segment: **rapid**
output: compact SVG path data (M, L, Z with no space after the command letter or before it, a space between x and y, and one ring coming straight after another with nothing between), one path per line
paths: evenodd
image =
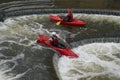
M115 41L111 42L106 42L102 41L98 43L99 42L95 41L92 43L84 42L82 45L78 43L82 40L78 38L84 34L88 35L93 34L98 34L108 33L112 34L119 33L120 29L120 21L119 23L120 17L118 16L108 15L86 14L75 14L74 17L78 19L83 20L87 22L87 26L85 28L81 28L81 27L77 28L72 26L67 26L61 25L57 26L54 22L50 21L49 16L47 15L32 15L15 17L6 19L4 22L0 22L0 75L0 80L104 80L119 80L120 78L120 44ZM78 44L76 45L78 46L72 45L72 50L80 57L75 59L63 56L59 57L58 58L58 53L53 50L50 48L43 45L39 45L35 42L38 38L37 34L39 33L44 34L50 36L50 35L52 31L56 31L64 40L70 32L76 39L74 43Z

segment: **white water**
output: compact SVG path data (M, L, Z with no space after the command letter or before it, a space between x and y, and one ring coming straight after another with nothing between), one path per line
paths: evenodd
M42 25L40 24L34 23L34 27L31 26L33 25L30 26L26 24L27 22L27 18L28 16L25 17L23 16L24 17L12 18L5 20L5 22L1 22L0 25L0 44L5 43L3 42L8 42L12 44L14 43L17 44L25 46L29 46L28 47L33 44L35 44L35 40L37 39L37 35L36 34L40 32L42 33L43 32L42 29ZM21 53L17 53L19 54L9 59L1 60L0 61L0 80L16 80L21 77L25 75L29 70L29 69L22 73L18 74L13 73L11 72L18 64L17 65L17 60L22 59L24 59L24 55L21 50ZM8 46L4 47L0 46L0 50L9 49L11 48ZM32 34L34 39L34 35L36 35L36 39L34 40L30 40L28 39L32 37L29 36L32 36ZM0 53L0 57L6 57L6 58L9 56L4 56L4 53L3 55L1 51ZM14 66L13 64L11 68L9 65L9 63L14 63ZM25 41L29 41L27 43L23 42ZM35 16L33 15L33 17L37 17ZM34 29L37 28L37 30ZM39 48L38 46L37 48ZM10 54L12 54L11 52Z
M120 75L120 60L118 56L120 55L120 44L114 43L93 43L95 44L91 44L77 47L72 50L80 56L80 58L76 59L70 59L66 57L61 57L59 60L58 67L58 71L60 74L60 78L61 76L62 80L77 80L81 79L88 80L95 80L91 78L97 77L99 76L104 77L104 74L106 78L111 77L109 78L113 77L116 80L115 78L116 78L120 79L119 77ZM12 43L17 43L20 45L29 46L35 43L33 41L37 39L37 33L45 34L49 34L50 33L47 28L46 30L43 25L38 23L39 22L35 22L35 20L40 19L40 20L45 16L41 16L33 15L32 16L28 16L13 18L8 19L4 22L2 23L1 21L0 26L0 43L4 42L4 41ZM18 78L22 77L27 71L21 74L12 74L6 75L5 72L7 72L13 69L17 65L16 60L20 58L24 59L24 53L23 55L22 53L18 55L9 60L1 60L0 63L0 80L15 80ZM120 24L118 21L120 20L120 17L112 16L104 16L94 15L94 18L93 15L84 15L78 14L80 15L75 15L76 18L80 18L78 17L84 18L91 19L94 21L101 21L105 19L110 22L112 22L114 21L118 24ZM11 67L9 67L6 63L6 62L10 62L9 61L14 63L15 64ZM51 29L48 29L52 31L56 30L60 31L61 30L55 28ZM0 51L1 50L5 48L9 48L10 47L4 47L4 48L0 47ZM65 32L63 29L60 33ZM8 40L11 39L16 39L16 41L12 40ZM37 47L32 48L40 48L40 49L42 48L37 46ZM0 56L5 56L2 54L0 54ZM28 41L28 43L23 42L25 41ZM2 64L4 64L5 62L5 65Z
M77 59L71 59L66 57L62 57L59 59L58 66L60 74L60 75L62 78L62 80L83 80L81 79L90 80L96 80L95 78L99 77L98 78L98 80L101 80L100 77L102 78L102 77L106 80L109 78L111 78L108 80L116 80L116 78L120 79L120 44L116 43L91 43L93 44L88 44L83 46L79 46L79 47L73 49L74 52L78 55L79 55L79 58Z
M19 74L8 73L11 71L15 68L16 65L18 65L16 61L16 60L20 59L24 59L24 54L20 53L22 54L20 54L16 56L11 59L1 60L0 63L0 80L14 80L15 77L16 79L20 77L18 76L25 74L27 71L23 73ZM15 64L10 67L9 63L13 63ZM3 54L2 56L4 56ZM6 74L7 73L9 74Z

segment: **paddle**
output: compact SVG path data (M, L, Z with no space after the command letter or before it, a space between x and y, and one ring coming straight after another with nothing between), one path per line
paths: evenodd
M61 21L58 21L56 24L56 25L60 25Z

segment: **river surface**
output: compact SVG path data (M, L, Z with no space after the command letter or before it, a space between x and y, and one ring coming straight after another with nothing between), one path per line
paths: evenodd
M89 8L94 9L109 9L120 10L120 6L119 3L120 5L120 0L45 0L48 1L52 1L54 4L54 8L82 8L86 9L84 8L91 9ZM0 3L3 3L13 1L25 1L23 0L0 0ZM24 0L27 1L34 1L32 0ZM42 1L44 0L40 0L38 1Z
M119 41L119 37L117 40L113 38L111 42L104 42L104 40L103 39L107 36L98 36L102 38L100 38L91 43L88 43L92 41L91 40L87 40L82 42L84 44L80 45L81 39L78 37L84 35L89 36L99 34L111 34L112 36L119 33L120 31L120 16L106 15L89 14L91 15L85 14L74 14L75 19L79 19L87 22L87 24L85 28L76 27L70 26L66 26L62 25L56 26L54 22L50 21L48 15L34 15L15 17L6 19L4 22L0 22L0 76L0 80L120 80L120 43L116 43ZM76 40L72 42L77 44L77 46L73 44L71 47L74 52L80 57L76 59L66 57L64 56L58 57L58 53L51 49L43 45L39 45L34 41L38 39L37 33L38 34L39 33L50 36L50 35L52 31L56 31L64 40L66 38L68 34L72 34L75 38ZM57 8L84 8L105 9L115 9L119 10L120 8L120 0L102 0L98 1L94 0L54 0L54 7ZM8 2L13 0L2 0L4 1L0 1L1 2ZM106 38L106 40L111 40L111 38ZM102 40L100 42L96 41L98 40ZM59 14L62 15L66 15L64 14ZM115 36L118 37L120 36Z
M0 75L0 80L120 80L120 43L115 43L118 41L110 42L94 42L76 46L72 45L72 50L80 57L76 59L66 57L64 56L58 57L58 53L51 49L43 45L39 45L34 41L38 39L37 34L39 33L50 36L50 35L52 31L56 31L64 40L70 32L75 38L84 34L88 35L95 34L111 33L116 34L120 32L120 17L118 16L106 15L78 14L74 14L74 17L77 19L83 20L87 22L87 24L85 28L76 27L72 26L66 26L62 25L56 26L54 22L50 21L49 16L50 15L34 15L15 17L6 19L4 22L0 22ZM78 38L76 42L76 43L82 41ZM64 15L66 14L62 14L60 15Z

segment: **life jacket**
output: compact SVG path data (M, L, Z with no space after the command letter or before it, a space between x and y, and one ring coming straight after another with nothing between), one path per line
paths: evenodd
M56 35L53 35L52 38L52 42L50 42L54 45L58 45L59 43L58 39Z
M68 15L62 20L66 21L71 22L74 20L73 17L72 11L68 10Z
M71 13L67 15L68 22L72 22L73 20L73 15Z

